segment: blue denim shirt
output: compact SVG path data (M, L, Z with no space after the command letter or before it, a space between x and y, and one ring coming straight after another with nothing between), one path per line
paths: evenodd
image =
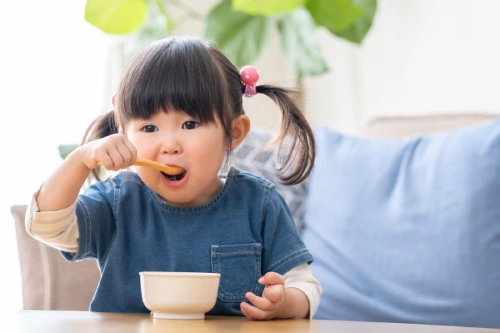
M175 207L167 204L134 173L125 171L105 182L94 184L79 196L76 210L80 236L78 253L62 252L66 259L74 261L94 257L98 262L101 272L101 278L90 306L90 311L111 312L149 312L142 302L139 271L152 271L216 272L221 274L220 283L216 305L208 314L213 315L242 315L239 303L246 300L245 293L251 291L258 295L262 295L263 287L256 281L269 270L282 274L303 263L310 263L313 259L300 238L289 210L281 195L277 192L273 184L255 175L231 168L221 192L212 200L204 205L188 208Z

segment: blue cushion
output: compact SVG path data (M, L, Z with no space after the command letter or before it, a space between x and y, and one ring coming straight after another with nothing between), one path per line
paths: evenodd
M305 213L304 240L315 259L310 267L323 286L323 293L315 319L399 322L500 328L500 119L494 119L450 131L402 139L367 139L344 135L323 127L315 127L318 145L317 162L309 180L309 190Z

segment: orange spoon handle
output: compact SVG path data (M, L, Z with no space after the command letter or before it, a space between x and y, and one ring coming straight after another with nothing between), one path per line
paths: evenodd
M141 158L137 158L135 164L133 165L140 166L144 166L153 168L168 174L171 175L177 175L183 173L185 170L179 167L173 167L169 166L153 161ZM100 162L97 163L100 165Z
M183 173L184 171L182 168L178 167L173 167L169 166L153 161L141 158L137 158L135 164L137 166L142 166L151 167L164 172L170 175L177 175Z

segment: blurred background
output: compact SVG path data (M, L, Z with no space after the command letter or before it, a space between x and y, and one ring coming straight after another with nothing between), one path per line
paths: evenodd
M419 115L457 113L500 113L500 46L498 42L500 2L495 0L377 0L320 0L318 8L308 7L311 11L329 13L327 3L340 6L351 3L365 9L377 4L372 16L356 23L367 31L360 43L337 26L321 26L307 31L308 17L300 16L301 21L281 21L283 25L288 24L288 30L275 29L278 14L272 17L272 29L262 30L266 42L250 64L260 69L260 82L289 86L299 85L302 93L300 101L311 124L322 124L345 133L356 135L367 121L375 117L389 115ZM6 0L0 4L0 30L2 46L0 53L0 105L2 112L1 144L2 161L0 167L4 179L0 187L0 216L4 226L0 236L0 250L4 276L0 289L0 311L5 308L21 308L21 286L14 226L9 206L16 204L28 204L32 194L61 162L58 145L79 143L88 124L98 115L111 109L111 99L124 65L137 46L137 34L118 35L107 33L85 20L86 0L59 0L41 1L27 0L22 2ZM175 28L171 34L206 35L208 16L222 2L218 0L165 0L165 7ZM280 114L270 100L258 95L251 99L245 99L245 108L254 126L273 128ZM293 31L301 37L284 52L282 47L284 31ZM309 46L315 51L310 62L300 69L301 60L293 56L309 52ZM241 45L252 47L251 33L249 39L240 40ZM354 22L357 16L354 8L350 13ZM219 28L212 26L212 33L216 35ZM349 13L338 18L344 21Z

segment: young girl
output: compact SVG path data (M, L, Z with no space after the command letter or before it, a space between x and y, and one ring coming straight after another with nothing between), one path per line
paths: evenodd
M80 147L73 151L33 197L26 220L27 231L34 237L60 250L66 259L73 261L89 258L97 260L101 273L100 281L90 306L91 311L114 312L148 312L141 299L139 271L217 272L221 274L217 303L208 315L244 315L254 320L277 318L310 318L316 310L321 292L320 283L312 276L309 266L313 259L298 235L293 219L283 199L271 183L255 175L232 168L224 175L219 171L225 168L230 152L238 146L249 132L250 122L242 107L242 97L262 93L273 99L283 112L279 141L286 139L286 151L279 177L286 184L295 184L304 180L310 172L315 158L315 142L310 126L284 89L272 86L255 84L258 74L253 68L246 68L241 74L220 51L196 38L187 36L170 38L155 42L135 57L126 68L113 101L115 110L98 118L90 126ZM122 171L105 181L94 182L82 194L81 189L91 173L101 165L108 170L116 171L133 166L138 156L183 169L179 175L169 175L149 167L136 167L136 172Z

